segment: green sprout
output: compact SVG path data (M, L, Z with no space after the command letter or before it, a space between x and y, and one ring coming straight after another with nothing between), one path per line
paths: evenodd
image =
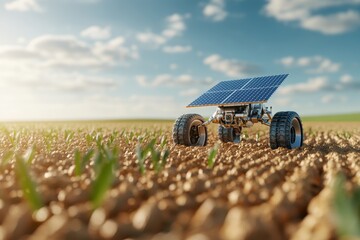
M66 143L70 143L73 138L75 134L75 132L71 130L65 130L64 134L65 138L65 141Z
M257 141L255 142L259 142L260 138L260 133L258 132L257 131L255 139Z
M145 165L145 161L149 155L150 157L151 155L151 159L155 172L158 173L162 170L166 163L167 159L170 155L170 151L167 149L162 148L162 149L158 150L155 146L156 140L155 138L152 140L144 147L141 146L140 141L138 144L136 148L136 152L138 160L139 168L139 170L141 174L145 174L146 170Z
M90 199L92 203L95 208L99 207L102 203L105 197L108 190L111 186L113 182L115 175L115 171L117 164L119 154L119 150L116 148L110 149L104 146L101 150L100 148L95 161L95 173L96 175L93 181L91 190L90 195Z
M12 150L8 150L10 151L5 152L3 156L2 155L2 159L0 165L1 167L6 165L9 161L10 159L14 157L14 152Z
M94 150L93 149L89 149L85 154L82 154L77 148L75 151L75 174L76 176L80 176L83 172L87 163L89 162L91 158L94 154Z
M164 148L167 142L166 136L164 135L163 135L160 142L160 147L163 148Z
M215 164L216 156L218 152L219 145L218 144L214 144L216 145L212 148L210 150L208 154L208 168L212 169L213 168Z
M31 177L29 171L30 173L27 163L31 162L29 158L35 154L31 153L23 156L16 155L15 169L15 173L18 180L25 199L29 203L30 207L34 210L40 209L43 205L43 203L40 195L37 191L36 188L36 184Z
M29 165L30 163L31 165L35 157L35 146L33 146L30 148L25 152L24 159L26 159L26 163Z
M345 176L342 174L337 176L334 185L334 197L333 204L336 217L336 221L337 229L340 238L349 239L352 237L360 238L360 187L356 188L351 194L346 191L344 187L346 181Z

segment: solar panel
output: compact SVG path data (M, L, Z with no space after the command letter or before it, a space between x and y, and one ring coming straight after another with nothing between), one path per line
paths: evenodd
M197 106L204 105L202 106L209 105L217 105L225 100L233 91L220 91L216 92L207 92L202 95L190 104L189 106Z
M267 101L277 88L278 87L271 87L267 88L256 89L242 90L237 90L232 93L228 98L223 101L222 100L222 104L226 105L238 103L243 103L262 102Z
M251 78L247 79L237 80L223 81L216 85L214 87L207 91L208 92L224 91L229 90L240 89L245 85L252 79Z
M288 75L289 74L283 74L285 75L268 76L262 77L258 77L254 78L246 85L244 89L258 88L271 87L279 86Z
M276 90L288 75L287 73L282 75L266 76L260 77L243 79L237 80L223 81L219 83L206 92L191 103L186 107L210 106L233 105L266 102Z

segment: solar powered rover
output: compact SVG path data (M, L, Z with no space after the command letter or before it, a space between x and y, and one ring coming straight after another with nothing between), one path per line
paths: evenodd
M303 129L300 117L296 112L291 111L279 112L272 116L272 107L269 108L264 106L267 101L289 74L267 76L243 79L238 80L222 81L193 101L187 107L219 106L214 113L206 122L202 116L195 114L185 114L179 117L176 121L173 128L173 143L188 146L205 146L207 143L207 124L214 123L220 124L218 130L218 137L224 143L229 142L240 143L241 137L242 129L252 127L254 123L260 123L270 127L270 147L273 149L280 147L291 149L301 147L303 143Z

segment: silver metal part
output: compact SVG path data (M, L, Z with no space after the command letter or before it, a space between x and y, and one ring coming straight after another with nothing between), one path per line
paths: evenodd
M291 139L290 144L291 142L291 148L297 148L301 146L302 136L302 132L301 125L297 117L292 120L292 125L290 130L291 134Z
M247 128L252 127L254 123L258 123L259 122L265 125L270 126L271 121L272 117L272 111L264 107L263 103L258 103L254 104L248 104L236 106L219 106L212 116L205 122L201 125L207 125L211 123L218 123L222 125L227 128L230 127L237 129L239 129L243 127Z

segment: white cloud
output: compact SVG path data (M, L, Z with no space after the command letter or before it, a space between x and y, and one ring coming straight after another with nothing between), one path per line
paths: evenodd
M353 77L351 75L347 74L343 75L342 75L340 79L340 82L344 84L347 84L352 82L353 81Z
M138 84L143 87L144 87L148 86L147 77L143 75L138 75L134 77L136 78L135 79Z
M151 31L141 32L136 35L137 40L142 43L147 44L154 47L157 47L164 44L170 40L171 39L175 37L181 36L186 29L186 27L185 20L191 16L189 14L181 15L176 13L172 15L171 15L166 18L166 23L167 23L166 27L160 34L154 33Z
M175 76L168 74L160 74L151 79L143 75L139 75L135 77L135 79L140 86L145 87L152 87L165 86L170 87L174 86L189 85L194 83L195 82L194 78L190 75L185 74L177 76Z
M167 27L164 31L163 29L162 35L167 38L170 39L177 36L181 36L184 30L185 31L186 30L185 19L189 17L189 15L181 15L176 13L166 18L167 26Z
M313 78L309 79L306 83L299 83L297 84L280 87L278 91L279 93L280 94L287 95L295 93L303 93L316 92L327 88L328 86L328 81L326 77L315 77L317 78Z
M30 65L35 65L39 67L51 67L82 68L86 68L90 67L101 68L121 65L126 67L131 61L139 58L138 49L134 46L124 46L124 39L120 37L115 38L105 43L88 44L78 39L74 36L68 35L44 35L31 40L27 46L9 46L0 48L0 59L3 64L19 65L20 62L28 61Z
M174 63L172 64L170 64L169 68L172 70L174 70L178 69L178 65Z
M4 4L6 10L11 11L18 11L23 12L30 11L41 12L42 10L42 9L38 3L37 0L14 0Z
M287 97L283 97L281 98L275 98L271 101L273 102L278 106L284 107L285 106L289 106L291 102L291 99Z
M153 81L152 84L153 86L157 86L166 85L172 82L173 78L171 75L167 74L162 74L157 76L156 76Z
M85 29L81 32L81 36L96 40L100 40L107 39L111 37L111 28L109 27L91 26Z
M136 37L139 42L144 43L151 45L157 46L160 45L164 44L167 40L166 38L161 35L158 35L148 31L149 32L146 32L138 33Z
M38 3L41 1L37 0L9 0L4 4L4 8L9 11L13 11L26 12L30 11L39 12L43 12L44 10L44 8ZM96 3L102 1L100 0L75 0L75 1L87 4L90 3Z
M82 98L73 98L58 100L48 96L40 95L35 95L28 92L21 91L19 95L0 95L0 108L7 110L0 113L0 120L17 120L21 119L26 120L52 120L85 119L98 119L141 118L173 118L178 117L179 111L184 110L184 104L177 102L174 96L164 95L160 96L146 95L131 95L127 97L113 96L99 93L81 97ZM161 108L158 107L161 101Z
M97 3L103 1L101 0L78 0L79 2L84 3L92 4Z
M314 73L318 74L327 73L332 73L337 72L341 69L341 64L334 62L327 58L320 56L305 57L301 57L297 59L291 56L287 56L279 60L279 63L286 67L299 67L306 68L307 73Z
M203 84L208 85L212 85L216 82L215 81L212 77L206 77L204 81L203 79Z
M199 94L199 90L195 88L190 88L192 89L185 90L180 92L179 94L180 96L189 97L189 96L191 97L195 96Z
M163 51L166 53L172 53L170 54L179 53L184 53L189 52L193 49L192 48L191 46L186 46L177 45L173 46L167 46L163 47Z
M306 29L320 32L324 34L339 34L343 33L348 32L357 27L360 26L360 13L355 11L350 10L348 11L339 13L326 16L315 16L309 17L305 19L301 22L301 26Z
M335 95L329 94L328 95L324 95L321 99L322 102L325 103L329 103L333 101L335 97L333 96Z
M345 74L340 77L340 82L336 90L352 90L359 91L360 89L360 80L358 79L354 79L352 75L346 74Z
M294 57L290 56L286 57L285 57L279 60L281 61L279 61L282 65L287 66L291 66L293 65L295 61Z
M360 0L321 0L317 1L309 0L268 0L268 2L264 8L266 14L282 22L297 22L302 28L323 33L324 34L341 34L352 30L360 26L360 13L352 10L342 11L325 15L318 12L332 8L337 8L342 9L346 7L349 7L360 4Z
M228 14L225 9L225 0L210 0L210 2L204 6L203 12L204 16L214 21L220 21L224 20L227 16Z
M335 82L329 82L327 77L322 76L311 78L306 82L291 85L283 86L279 88L278 93L282 95L289 95L299 93L309 93L313 92L313 93L321 91L328 92L352 91L360 91L360 81L354 81L352 75L346 74L341 76L339 81ZM333 96L333 94L327 94L322 98L322 102L329 102L333 99L328 96Z
M119 79L114 79L98 73L100 70L115 66L128 66L131 62L138 58L138 53L136 47L128 46L124 46L124 40L121 36L104 43L89 44L81 41L74 36L61 35L61 36L44 35L31 40L27 45L4 46L0 46L0 88L5 89L14 89L8 91L17 93L16 88L24 88L34 90L67 91L96 90L107 89L115 87L119 83Z
M189 84L193 82L194 80L192 76L190 75L183 74L185 75L180 75L176 80L177 83L182 84Z
M209 56L204 59L204 64L209 66L212 70L220 72L230 77L238 77L251 74L258 71L257 67L244 62L241 62L237 60L233 59L225 59L220 56L221 55L214 54Z

